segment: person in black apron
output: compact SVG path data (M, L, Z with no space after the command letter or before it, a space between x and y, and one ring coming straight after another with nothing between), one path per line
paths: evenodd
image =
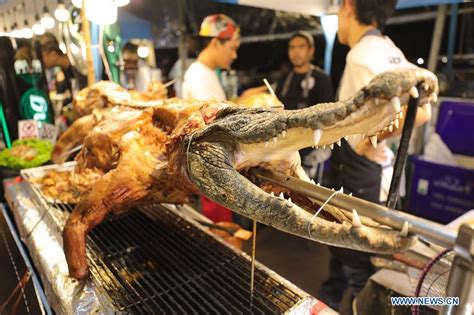
M303 31L298 31L290 38L288 46L288 55L293 67L292 70L285 74L278 80L275 92L280 101L284 104L285 108L290 110L306 108L316 104L330 102L334 101L334 94L330 77L320 69L311 63L314 53L314 39L310 33ZM307 148L300 151L302 166L310 177L315 178L316 164L321 161L322 157L317 151L311 148Z
M335 147L332 153L329 175L329 186L336 189L343 187L345 195L351 193L356 197L376 203L380 203L380 194L382 171L382 166L374 161L374 152L367 137L362 142L354 143L354 149L347 141L343 139L340 147ZM317 297L336 310L339 310L340 304L345 291L349 287L351 291L351 301L362 290L370 277L375 271L370 261L370 254L363 252L348 249L329 246L331 255L329 279L323 284ZM382 2L377 0L355 0L351 2L344 0L339 13L338 38L342 44L348 45L352 48L366 36L382 36L381 31L386 21L395 10L396 0L390 0ZM353 82L354 78L349 76L344 83L344 76L340 87L345 84Z

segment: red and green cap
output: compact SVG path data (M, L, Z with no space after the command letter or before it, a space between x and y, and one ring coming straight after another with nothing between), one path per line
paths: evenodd
M208 15L210 16L205 17L201 25L199 36L206 37L213 37L226 40L236 39L240 37L240 27L229 17L225 15L221 14Z

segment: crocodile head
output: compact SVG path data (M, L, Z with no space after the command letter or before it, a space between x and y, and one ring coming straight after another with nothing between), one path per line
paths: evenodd
M436 101L438 90L436 76L427 70L413 69L384 73L375 77L370 83L351 98L340 102L320 104L302 110L282 111L263 109L226 108L220 111L213 123L188 136L185 141L189 176L201 193L216 202L236 212L265 224L296 235L332 245L379 253L391 253L406 249L414 243L414 238L380 226L366 218L331 207L325 207L326 214L313 218L314 209L319 208L312 201L275 186L257 181L247 174L249 169L257 167L268 168L309 180L301 168L297 150L308 147L321 147L339 145L342 138L360 135L371 137L372 143L376 144L378 134L398 127L398 120L410 96L420 98L419 103L430 114L430 103Z

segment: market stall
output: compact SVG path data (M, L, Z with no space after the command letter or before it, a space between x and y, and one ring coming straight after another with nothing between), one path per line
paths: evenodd
M7 4L6 11L15 22L19 11L28 20L28 6L34 8L34 20L44 27L35 29L36 38L24 29L21 38L14 24L0 36L0 121L5 149L0 154L3 185L0 228L7 259L0 259L10 276L0 287L0 312L62 314L119 313L142 314L337 314L313 293L304 291L291 276L285 278L256 259L257 222L310 241L373 253L372 263L379 269L352 305L355 314L372 314L376 311L409 313L411 309L395 307L392 297L455 298L451 304L415 307L414 313L470 314L474 305L473 266L472 184L472 146L467 141L459 141L459 133L469 133L473 104L468 100L441 99L437 129L442 139L432 140L423 157L415 157L414 179L408 204L411 214L400 210L400 189L417 112L421 109L431 114L431 106L438 103L439 88L437 75L423 68L383 72L372 79L368 85L348 99L293 111L286 110L267 81L268 93L242 101L207 100L168 98L168 88L184 75L164 83L165 74L157 68L152 24L122 9L129 1L102 1L100 6L92 1L57 2L54 23L46 0L41 20L35 3L24 1ZM358 134L376 148L378 135L402 128L390 189L385 205L362 200L340 190L329 189L310 179L301 166L298 150L305 148L333 149L349 138ZM212 222L200 212L199 195L249 219L253 228L229 222ZM285 4L272 1L218 1L296 12L308 10L308 0ZM178 4L179 57L186 60L184 1ZM57 47L38 39L45 27L59 22ZM338 1L322 1L311 8L311 15L336 12ZM59 63L47 71L46 48L68 60L68 68ZM321 21L321 25L329 42L335 37L335 22ZM61 76L68 75L72 82L64 93ZM447 156L453 160L451 166L440 166ZM413 6L406 1L400 1L400 9ZM247 253L242 250L242 243L251 248ZM237 100L236 83L231 94ZM293 254L282 250L281 257Z

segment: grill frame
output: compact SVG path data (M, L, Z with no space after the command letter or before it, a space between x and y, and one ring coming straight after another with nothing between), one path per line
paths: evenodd
M119 266L126 271L128 267L125 262L119 260L112 264L100 257L100 247L108 238L104 233L115 233L110 231L109 223L116 223L127 231L126 222L121 222L123 215L109 219L92 230L88 242L88 256L93 276L94 288L111 302L117 312L148 312L173 313L192 313L192 309L184 305L194 298L200 302L190 302L194 308L195 313L210 312L215 306L214 313L245 313L242 308L246 302L237 302L240 307L226 303L227 299L231 300L232 296L225 292L218 293L223 302L221 306L210 305L208 300L190 293L174 297L173 305L175 309L166 306L165 293L160 297L151 295L146 290L146 286L160 286L159 277L147 277L142 283L133 285L128 281L116 279L106 285L105 281L98 278L110 278L110 275L120 273ZM244 261L248 268L239 269L231 264L232 271L243 276L240 285L246 286L245 274L250 280L250 257L246 254L225 244L219 237L209 233L207 228L202 226L185 213L194 212L187 206L161 205L159 206L144 206L139 212L135 211L123 216L141 216L133 219L146 226L147 220L165 219L158 217L167 211L167 217L165 221L169 225L178 221L182 222L181 235L185 235L212 240L207 247L207 252L211 248L218 247L221 254L225 254L225 260L220 262L222 266L237 259ZM285 309L273 309L273 313L287 313L292 314L305 313L318 301L266 267L256 262L256 298L255 314L270 313L269 308L259 307L259 287L265 287L265 282L261 279L270 279L273 285L279 285L282 291L286 290L294 295L290 305ZM36 200L36 204L44 209L44 220L51 224L55 225L60 233L71 207L63 204L51 204L46 200L37 186L29 181L30 178L40 176L49 170L71 170L76 163L68 163L61 166L54 165L21 171L23 178L28 182L28 186ZM194 293L198 282L200 287L212 289L212 284L233 288L230 283L218 284L212 278L203 280L205 275L199 275L187 280L181 275L182 282L176 285L189 288ZM136 301L129 297L127 306L117 304L117 297L111 294L117 287L134 292L141 291L142 301ZM167 246L168 251L174 255L174 259L168 258L170 265L174 263L184 266L181 260L184 256L175 248ZM119 239L114 239L115 246L121 247L118 251L123 253L127 251L126 243ZM140 262L131 253L136 250L132 248L127 252L128 258L136 261L140 267ZM170 237L157 229L154 234L166 239ZM217 270L219 266L219 260L214 256L214 261ZM142 310L133 309L139 304L144 305ZM153 298L161 299L164 304L157 303ZM102 234L102 239L96 239L96 234ZM246 298L240 290L240 298ZM50 211L58 208L62 211ZM206 251L202 252L198 255L205 255ZM166 278L166 274L162 274L161 278ZM146 244L147 248L154 244ZM147 306L149 301L153 307ZM118 299L124 299L120 295ZM191 298L188 302L185 298ZM181 239L179 244L183 245ZM224 273L223 277L228 276Z

